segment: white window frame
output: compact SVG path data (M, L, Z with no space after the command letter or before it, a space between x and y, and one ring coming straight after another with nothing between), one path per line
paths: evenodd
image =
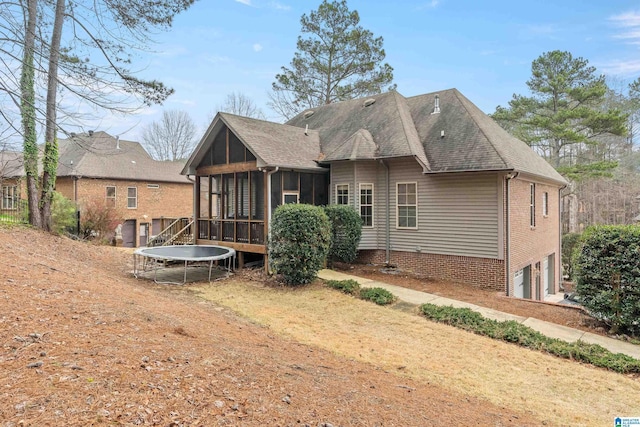
M116 207L117 195L117 187L112 185L109 185L105 186L105 205L108 207ZM113 188L113 197L109 197L108 192L109 188ZM111 205L109 204L109 200L113 200L113 204Z
M335 185L335 204L342 205L349 205L350 185L347 183L340 183ZM346 203L341 203L342 200L345 196L345 195L339 195L338 190L339 192L339 187L346 187L346 198Z
M543 201L542 209L543 213L543 217L548 217L548 207L549 209L548 202L548 197L549 193L548 192L544 192L543 194L543 198L542 203Z
M299 192L288 191L284 191L282 195L282 205L287 204L285 201L286 196L294 196L296 197L296 201L295 204L299 204L300 196L299 197Z
M365 225L363 220L363 228L374 228L375 221L374 214L374 183L359 183L359 210L361 218L363 218L362 211L362 207L371 207L371 225ZM362 201L363 193L362 195L363 187L370 187L371 193L371 204L363 204Z
M1 204L2 209L7 210L17 210L18 195L17 185L4 185L1 189L2 191L0 195L2 197Z
M411 182L396 182L396 227L398 229L409 229L413 230L418 229L418 192L417 181ZM399 185L415 185L415 204L410 204L406 203L401 205L399 202ZM415 207L415 226L400 226L400 217L399 212L401 207Z
M150 189L159 189L160 187L160 185L159 184L155 184L149 183L148 185L147 183L147 188Z
M137 187L133 186L135 187L127 187L127 208L130 209L137 209L138 206L137 201L138 203L138 198ZM135 196L130 196L130 190L135 190ZM131 206L131 202L133 199L134 205L135 206Z
M530 186L530 226L531 228L535 228L536 224L535 205L535 198L536 192L535 183L531 183Z

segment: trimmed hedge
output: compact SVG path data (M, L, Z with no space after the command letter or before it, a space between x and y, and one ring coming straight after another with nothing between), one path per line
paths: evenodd
M331 223L332 231L331 245L329 252L329 260L348 263L352 263L357 258L357 248L361 238L362 228L362 220L360 216L353 207L346 205L327 205L324 209Z
M347 294L354 295L359 295L360 291L360 287L359 283L352 279L346 280L329 280L325 282L327 286L331 287L331 288L339 290Z
M460 328L477 334L512 343L528 348L548 353L562 358L580 361L621 373L640 373L640 361L624 354L615 354L596 344L591 344L580 341L570 343L557 339L548 337L530 328L515 321L499 321L485 318L479 313L467 308L456 308L449 306L444 307L431 304L422 304L419 311L428 319Z
M581 296L581 302L594 317L610 326L612 333L625 333L635 336L640 336L640 226L598 226L589 228L582 234L581 249L576 256L575 265L577 283L576 292Z
M329 250L331 235L331 225L324 210L320 207L304 204L286 204L278 207L272 216L271 231L268 243L270 265L276 274L281 274L286 284L294 285L310 283L317 276L317 272L322 268Z
M390 292L383 288L375 287L373 288L367 288L361 289L359 295L360 299L371 301L379 305L387 305L393 303L397 298Z
M361 289L359 283L352 279L345 280L329 280L325 282L327 286L363 300L367 300L375 303L379 305L387 305L396 301L397 297L387 290L379 287Z

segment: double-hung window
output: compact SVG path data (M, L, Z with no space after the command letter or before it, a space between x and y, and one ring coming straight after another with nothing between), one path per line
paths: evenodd
M535 183L531 183L530 186L530 225L532 228L535 227L536 223L535 212Z
M373 210L374 202L373 189L374 187L372 183L360 183L359 186L360 197L359 198L360 215L362 219L363 223L363 227L373 227Z
M548 196L548 192L544 192L543 195L543 208L542 206L543 216L546 217L547 217L549 213L549 208L548 204L549 200Z
M18 195L17 186L2 186L2 209L13 210L17 209Z
M406 228L417 229L417 183L413 182L411 183L397 183L397 192L396 196L397 200L397 228Z
M349 203L349 184L337 184L336 187L336 204L341 205L348 205Z
M106 206L109 207L115 207L116 205L116 187L114 186L106 186Z
M127 192L127 207L130 209L136 209L137 207L137 187L128 187Z

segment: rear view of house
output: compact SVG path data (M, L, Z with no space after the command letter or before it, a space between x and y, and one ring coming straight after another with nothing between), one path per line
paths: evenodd
M198 243L218 243L233 247L238 251L268 256L266 246L269 218L274 209L282 203L343 204L353 206L361 215L364 225L359 251L359 261L395 265L430 277L452 280L497 290L522 298L543 299L546 294L557 292L560 274L559 190L567 183L556 171L524 143L511 136L455 89L406 98L395 91L306 110L284 125L222 113L217 115L183 170L183 174L194 175Z

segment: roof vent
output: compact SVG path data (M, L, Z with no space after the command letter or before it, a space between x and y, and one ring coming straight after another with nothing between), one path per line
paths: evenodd
M433 112L430 114L436 114L440 113L440 106L439 99L439 95L435 95L434 108Z
M70 132L70 134L71 138L75 138L76 137L76 133L74 132Z
M120 146L119 141L120 136L118 134L115 139L116 139L116 149L120 150Z
M369 98L364 100L363 105L364 107L368 107L375 103L377 101L373 98Z
M94 132L93 130L89 130L88 133L90 137L93 136Z
M308 125L307 123L305 129L304 134L308 136Z
M310 117L316 112L313 110L308 110L306 111L305 111L303 115L305 119Z

